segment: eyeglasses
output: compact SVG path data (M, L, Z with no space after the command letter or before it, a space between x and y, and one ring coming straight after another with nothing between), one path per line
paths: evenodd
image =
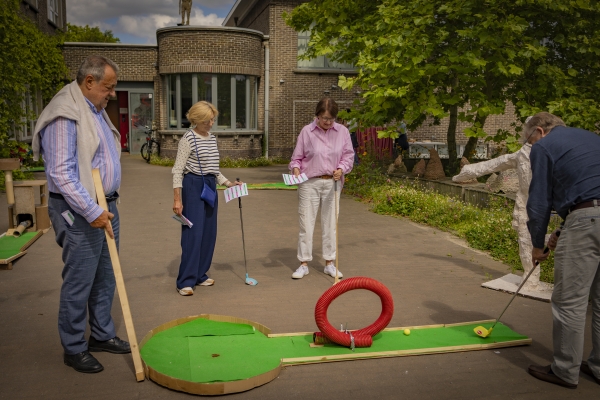
M525 141L525 143L528 143L530 139L533 135L534 134L537 132L537 128L539 128L537 125L527 137Z
M320 119L325 122L333 122L337 119L335 118L331 118L321 117L317 117Z

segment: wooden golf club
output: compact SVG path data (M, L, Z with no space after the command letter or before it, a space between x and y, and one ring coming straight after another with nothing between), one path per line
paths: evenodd
M123 316L127 333L134 365L136 379L140 382L144 380L144 371L142 363L138 344L132 319L123 277L117 248L115 239L110 237L105 229L106 238L115 277L117 289L122 309ZM92 172L99 206L104 210L108 212L108 208L99 170L94 168Z
M474 328L474 332L479 336L483 338L487 337L491 334L493 329L499 321L505 312L526 282L535 269L540 265L538 261L523 280L502 312L491 327L487 329L482 326L478 326ZM546 247L545 246L544 253L548 253L550 248ZM556 235L560 237L560 231L557 231Z
M336 254L335 263L336 271L334 281L334 285L338 283L340 281L338 271L338 260L339 256L338 251L338 208L337 195L338 181L334 179L334 195L335 211L335 215L336 227L335 225L336 233L336 245L335 243L336 250Z

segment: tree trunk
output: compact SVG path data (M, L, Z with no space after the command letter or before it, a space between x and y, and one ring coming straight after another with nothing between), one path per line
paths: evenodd
M470 137L466 145L463 153L463 157L466 157L471 163L476 153L476 148L479 138L475 137ZM479 123L483 130L487 116L483 117L476 116L475 124Z
M448 169L446 172L448 176L454 176L458 171L459 162L457 157L456 138L456 132L458 117L458 108L457 104L450 107L449 125L447 132L447 143L448 147L449 159Z
M470 137L466 145L463 153L463 157L465 157L470 161L468 162L472 162L473 159L475 154L476 146L478 142L478 138L476 137Z

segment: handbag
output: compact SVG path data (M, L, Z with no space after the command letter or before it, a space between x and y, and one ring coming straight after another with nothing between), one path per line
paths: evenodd
M214 208L215 203L217 195L215 190L210 187L210 186L206 184L202 170L195 134L196 133L192 132L197 155L198 163L200 167L202 180L203 180L203 188L200 196L202 200L206 202L212 208Z

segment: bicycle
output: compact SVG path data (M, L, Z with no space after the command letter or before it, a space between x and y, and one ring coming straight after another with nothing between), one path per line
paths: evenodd
M160 155L160 146L159 142L154 139L153 134L155 130L151 129L147 126L145 126L146 130L146 143L142 145L140 151L142 158L146 160L148 164L149 163L152 155L155 151L158 156Z

